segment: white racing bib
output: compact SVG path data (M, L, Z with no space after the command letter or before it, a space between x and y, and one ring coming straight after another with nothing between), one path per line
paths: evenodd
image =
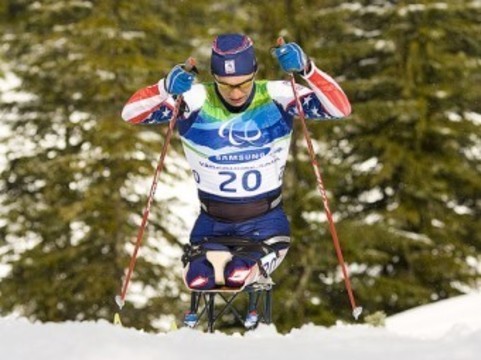
M222 197L237 198L256 196L276 189L281 186L283 174L288 154L290 139L290 135L262 147L252 147L240 149L235 147L223 148L216 151L209 149L211 156L206 156L198 151L203 149L194 149L184 140L184 150L199 190Z

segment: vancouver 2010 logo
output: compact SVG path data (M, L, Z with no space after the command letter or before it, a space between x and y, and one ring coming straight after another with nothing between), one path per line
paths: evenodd
M265 142L262 138L262 132L254 120L249 120L244 122L240 116L231 120L225 123L219 128L218 133L221 138L226 138L227 136L231 145L237 146L241 146L244 144L248 144L256 146L262 146Z

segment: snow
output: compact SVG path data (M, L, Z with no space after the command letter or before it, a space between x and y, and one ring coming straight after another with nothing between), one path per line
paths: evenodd
M474 124L479 126L480 124L481 126L481 114L474 112L465 112L464 115L466 119L466 120L470 121Z
M329 328L308 324L287 334L279 334L274 325L263 325L254 331L243 334L226 335L218 331L212 334L186 328L158 334L152 334L111 324L104 320L96 322L31 323L25 319L12 317L0 318L0 359L71 360L100 360L165 359L169 360L184 359L208 360L224 358L231 360L261 359L290 360L295 359L378 360L418 360L477 360L481 349L481 293L475 293L420 307L388 318L384 328L365 325L339 325Z
M481 330L481 293L475 293L457 297L410 310L400 314L390 317L386 324L388 329L394 331L398 334L425 339L447 338L451 336L471 333L477 330ZM479 348L481 351L481 343Z
M375 171L377 172L378 171L382 168L382 164L379 163L379 159L376 157L372 157L368 159L361 163L356 164L356 163L352 165L352 169L358 172L363 173L371 173Z

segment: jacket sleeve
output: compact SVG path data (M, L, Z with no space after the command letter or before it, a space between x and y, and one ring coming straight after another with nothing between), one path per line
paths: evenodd
M127 102L124 107L121 114L122 118L127 122L134 124L157 123L167 122L171 118L175 104L173 97L167 93L164 87L164 79L161 79L158 83L138 90L131 97Z
M313 62L311 62L312 66L311 71L304 76L303 77L307 82L315 95L320 101L327 113L336 118L347 117L351 112L351 106L349 101L344 92L335 80L330 76L317 68Z
M346 95L337 82L330 76L316 67L312 61L310 72L302 76L306 81L309 87L296 84L296 89L306 118L311 119L323 119L342 118L348 116L351 112L351 105ZM268 85L270 94L283 108L287 112L292 115L298 115L295 98L290 82L286 81L275 81Z

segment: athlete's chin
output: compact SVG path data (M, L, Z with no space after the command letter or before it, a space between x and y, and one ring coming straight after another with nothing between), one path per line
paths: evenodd
M238 99L234 99L228 98L227 101L230 105L238 107L244 105L247 99L245 97Z

